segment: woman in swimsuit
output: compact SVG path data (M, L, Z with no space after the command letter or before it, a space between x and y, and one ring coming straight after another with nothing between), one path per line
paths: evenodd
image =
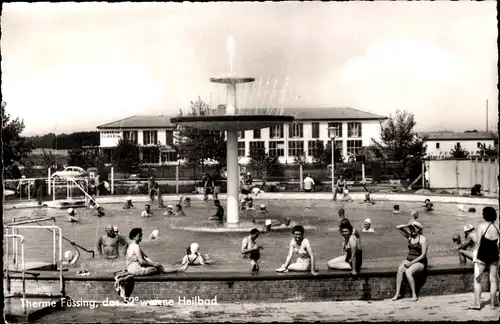
M337 194L342 194L343 196L346 189L347 191L347 182L344 178L342 174L340 176L339 174L339 179L337 181L334 192L334 198L332 199L336 200Z
M142 250L139 245L142 239L142 228L133 228L130 232L129 237L131 241L130 242L127 247L126 258L126 265L127 271L131 274L138 276L144 276L159 273L170 273L183 272L188 268L188 263L180 267L176 267L167 269L162 265L151 260Z
M202 255L199 251L199 245L196 243L192 243L187 249L187 253L184 257L181 263L184 265L187 263L191 266L196 265L200 265L209 264L210 262L208 255Z
M357 276L360 271L362 263L362 250L361 241L358 234L357 236L354 232L354 229L351 224L348 220L344 220L340 223L339 228L340 232L343 237L342 244L342 255L333 259L328 262L328 268L332 269L343 270L351 270L353 276Z
M416 293L415 276L427 270L427 266L428 262L427 258L428 246L426 238L422 235L423 231L423 225L417 221L413 221L408 224L399 225L396 227L403 236L408 239L408 246L409 252L406 260L403 261L400 265L397 273L396 284L396 293L392 300L396 300L401 298L400 291L403 279L403 275L405 274L412 293L412 297L410 301L417 301L418 297Z
M289 252L286 260L284 264L277 270L278 272L297 271L301 272L310 271L313 276L318 275L318 273L315 269L315 261L314 256L309 240L306 238L304 238L304 228L300 225L296 225L292 230L294 237L290 242L289 248ZM294 253L297 254L297 259L294 263L290 264Z
M241 253L244 259L250 259L251 271L259 271L258 261L260 258L260 251L264 248L257 244L255 240L259 237L260 231L255 228L250 231L250 235L246 236L242 241Z
M492 310L498 306L496 295L498 288L498 274L499 252L499 244L500 234L499 230L494 224L497 218L496 210L492 207L485 207L482 212L484 221L477 226L476 242L477 242L477 253L474 260L474 286L475 304L470 307L472 309L480 310L481 281L481 277L485 269L489 269L490 293L490 301Z

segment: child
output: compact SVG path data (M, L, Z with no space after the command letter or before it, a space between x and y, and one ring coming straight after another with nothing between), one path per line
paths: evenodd
M400 206L398 205L394 205L393 210L394 208L393 213L394 214L399 214L400 212Z
M150 205L148 204L146 204L144 209L141 214L141 217L152 217L153 215L153 214L150 209Z
M224 213L224 208L220 205L220 201L216 199L215 201L214 199L214 204L217 209L216 214L210 217L209 220L216 220L221 222L223 221Z
M66 221L71 222L79 222L79 217L76 211L72 208L68 208L67 211L68 215L66 217Z
M132 199L131 197L127 197L127 199L125 201L123 205L123 209L128 209L135 208L133 204L132 203Z
M172 205L168 205L165 213L163 214L166 216L174 216L173 206Z
M177 216L186 216L185 212L184 214L183 208L181 204L176 204L175 209L174 215Z
M187 253L184 257L181 263L183 265L187 264L192 265L199 265L210 264L212 260L209 260L209 256L206 254L202 255L199 251L199 245L196 243L192 243L187 249Z
M246 236L242 241L241 255L243 254L244 259L250 259L251 270L252 272L259 271L258 261L260 258L260 252L264 247L257 245L256 240L260 233L258 229L255 228L250 231L250 235Z

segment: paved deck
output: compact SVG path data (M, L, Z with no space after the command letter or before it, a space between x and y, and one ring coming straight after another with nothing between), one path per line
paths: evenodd
M198 306L177 305L177 301L173 306L145 306L137 304L129 306L100 306L96 309L82 308L70 308L47 315L37 321L39 323L84 322L88 321L105 323L114 322L229 322L291 322L295 321L306 322L366 321L496 321L499 317L499 310L490 308L487 294L483 293L482 300L485 305L480 311L467 309L473 299L472 293L455 295L423 297L418 301L414 303L404 299L397 301L360 301L293 303L238 303Z

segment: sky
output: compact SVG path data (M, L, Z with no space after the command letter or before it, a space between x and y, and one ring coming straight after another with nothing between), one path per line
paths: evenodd
M238 87L238 99L241 107L289 107L350 107L385 116L393 115L398 109L412 112L417 119L417 131L486 129L486 99L489 106L489 128L494 129L498 120L497 67L497 24L496 2L394 2L377 2L186 3L4 3L1 20L2 96L11 115L25 120L25 135L96 130L96 126L134 115L177 115L180 110L186 111L198 96L213 105L225 103L225 88L209 82L210 77L230 75L254 77L256 82Z

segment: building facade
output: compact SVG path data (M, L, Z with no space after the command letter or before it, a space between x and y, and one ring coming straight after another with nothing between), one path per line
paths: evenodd
M445 131L440 132L424 132L417 134L422 138L426 138L427 150L427 157L434 159L440 159L452 157L451 151L455 148L456 145L461 147L461 149L468 152L470 156L475 156L479 155L480 148L481 144L487 147L494 147L496 138L494 134L489 132L471 132L461 133Z
M263 148L271 155L278 156L281 163L288 164L294 163L295 157L304 153L308 162L312 162L312 152L317 142L321 141L326 146L331 139L328 127L336 127L335 142L335 147L341 149L344 158L354 155L363 147L369 146L373 139L380 139L380 122L388 118L351 108L290 108L285 110L285 114L294 115L296 120L290 124L285 124L268 128L244 131L239 133L238 147L239 163L243 165L249 163L248 155L252 147ZM101 133L101 149L110 156L113 149L124 136L139 144L145 163L177 163L175 153L171 146L175 140L175 125L170 123L170 117L158 116L133 116L126 119L110 123L97 127ZM152 156L151 147L160 147L161 154Z

